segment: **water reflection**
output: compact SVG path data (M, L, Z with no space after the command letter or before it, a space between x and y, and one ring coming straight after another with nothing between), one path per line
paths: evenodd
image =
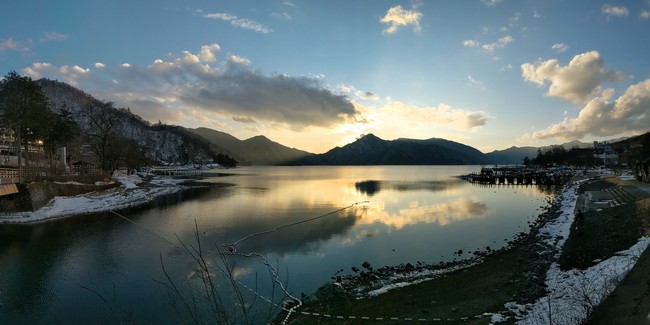
M368 211L364 218L359 219L362 224L380 223L398 230L410 225L425 223L435 223L443 226L448 225L453 222L477 218L481 218L487 215L488 209L486 203L468 198L460 198L450 202L427 205L422 205L422 203L415 201L410 202L408 207L401 209L394 213L385 210L385 207L373 205Z
M110 214L66 219L34 225L0 225L0 323L25 322L42 323L52 320L66 323L103 322L96 317L106 314L107 307L94 293L81 289L81 285L109 293L116 287L116 301L135 310L133 323L174 322L177 316L153 280L162 280L161 257L170 276L181 284L196 280L196 263L182 250L167 241L196 245L195 221L199 229L199 238L207 255L215 262L220 258L218 251L228 249L222 244L235 242L249 235L278 229L243 241L235 248L242 253L257 252L273 263L288 281L293 292L312 292L337 271L367 261L375 266L421 261L434 262L452 258L453 251L477 249L514 236L544 202L544 193L535 188L494 188L473 186L450 176L468 173L472 167L330 167L242 168L210 181L229 184L184 196L180 194L160 199L156 208L134 209L123 213L136 224ZM259 258L229 257L235 276L242 282L262 290L268 272ZM330 214L354 202L367 202Z
M285 228L256 237L246 241L239 245L240 250L248 252L271 252L279 255L283 255L287 253L302 253L318 251L320 244L338 234L344 233L354 226L362 216L360 209L356 208L314 221ZM243 224L239 226L247 227Z
M414 191L424 190L433 192L451 190L449 189L457 188L462 185L463 181L459 179L452 178L452 179L441 181L389 181L367 180L355 182L354 186L358 192L372 196L383 190Z

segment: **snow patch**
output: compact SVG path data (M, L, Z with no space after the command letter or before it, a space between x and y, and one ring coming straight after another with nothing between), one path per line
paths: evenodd
M507 303L504 307L513 314L517 320L517 324L576 324L584 322L594 309L615 289L618 284L632 268L640 256L650 243L650 237L641 237L637 243L627 250L622 251L607 259L585 270L573 270L562 271L557 263L553 263L547 272L545 283L548 288L548 294L532 304L521 305L514 302ZM561 250L569 234L574 215L577 198L576 193L579 183L566 188L561 194L561 215L555 220L548 223L540 229L539 235L548 244L557 247L557 258L561 254Z
M65 217L75 215L83 215L110 211L139 206L151 202L158 197L178 192L181 188L179 184L186 180L162 176L154 177L151 183L156 187L150 187L142 188L137 185L142 183L142 179L136 175L118 175L116 178L123 184L123 188L116 188L101 192L94 192L81 195L66 197L55 197L46 205L35 211L21 212L9 214L4 214L0 213L0 223L25 223L42 221L49 219Z

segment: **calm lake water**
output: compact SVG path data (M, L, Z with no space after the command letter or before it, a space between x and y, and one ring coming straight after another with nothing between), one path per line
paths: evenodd
M0 225L0 323L176 323L190 320L179 297L192 297L190 286L200 282L197 265L179 243L198 248L195 231L196 223L202 249L227 309L237 309L241 304L230 300L234 295L229 284L214 266L223 265L219 251L227 251L231 247L241 254L260 253L252 256L225 256L236 279L268 297L277 296L281 288L270 286L271 278L264 259L276 269L283 284L295 295L313 292L338 272L350 275L366 261L374 267L404 263L451 261L458 250L471 251L489 246L494 249L502 247L541 213L550 194L535 187L493 187L472 185L453 176L480 170L479 166L365 166L361 167L248 167L225 171L230 175L205 180L226 185L191 194L180 194L161 199L157 207L123 214L134 222L112 214L75 217L32 225ZM269 310L269 305L245 292L243 305ZM179 294L171 293L163 267L173 284L179 288ZM336 213L327 214L356 203L360 203Z

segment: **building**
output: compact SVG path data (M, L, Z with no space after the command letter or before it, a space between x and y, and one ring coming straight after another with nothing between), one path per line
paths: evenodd
M594 156L597 160L597 165L610 166L615 166L619 165L619 156L617 152L612 149L608 142L602 142L594 141Z

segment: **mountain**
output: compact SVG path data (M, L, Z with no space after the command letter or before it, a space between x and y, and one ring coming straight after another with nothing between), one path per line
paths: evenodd
M513 147L484 154L472 147L455 142L436 138L425 140L403 139L387 141L370 134L342 147L337 147L323 154L315 155L298 149L286 147L263 136L258 136L242 141L229 134L206 128L189 129L174 125L153 124L132 113L128 108L109 108L118 117L114 131L122 137L134 140L143 150L146 157L156 162L180 163L226 159L230 162L234 159L241 164L249 165L405 165L488 164L521 164L526 156L532 159L537 156L538 149L543 151L550 147ZM103 102L68 84L47 79L42 79L37 81L48 98L50 109L57 114L65 108L79 125L83 134L92 131L93 127L84 111L86 106L103 106ZM624 138L609 141L612 147L619 152L637 150L650 147L650 135L647 133L638 137ZM561 144L566 149L590 147L594 144L577 141ZM68 152L82 158L82 153ZM647 156L646 150L638 153ZM84 147L83 143L77 147Z
M525 157L532 159L536 157L538 149L537 147L518 147L514 146L503 150L496 150L492 152L485 154L486 159L490 164L503 165L522 164Z
M513 146L509 148L501 150L496 150L486 154L485 153L486 159L490 164L502 165L509 164L522 164L525 157L532 159L536 157L538 150L544 151L554 146L534 147L529 146L523 147L519 147ZM563 147L567 150L570 150L574 148L589 148L593 147L593 143L588 143L574 140L558 145Z
M115 119L115 123L112 130L121 137L135 141L144 152L145 157L158 163L179 163L216 161L229 155L222 148L212 145L200 137L184 131L182 127L158 124L154 125L124 108L106 108ZM55 113L59 113L64 109L69 111L73 120L79 125L82 134L88 134L95 129L88 116L84 111L88 106L103 107L104 103L88 94L76 88L65 83L47 79L41 79L36 81L48 98L50 109ZM69 154L75 155L79 159L93 156L83 152L85 144L81 143L79 152L74 152L75 148L70 148Z
M483 154L476 149L456 142L434 138L426 140L400 139L389 141L381 139L372 134L368 134L354 142L343 147L337 147L323 154L314 155L293 161L289 165L452 165L483 164L487 162Z
M204 138L212 143L221 147L233 157L243 164L262 165L279 165L312 155L311 153L282 145L269 139L264 136L257 136L243 141L236 138L229 134L208 128L186 129Z

